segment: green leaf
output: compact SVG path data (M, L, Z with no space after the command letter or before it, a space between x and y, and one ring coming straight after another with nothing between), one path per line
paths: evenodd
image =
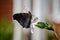
M35 25L38 27L42 29L45 28L45 24L43 22L39 22Z
M40 27L38 28L44 29L53 30L52 25L50 23L46 22L47 23L39 22L34 26Z

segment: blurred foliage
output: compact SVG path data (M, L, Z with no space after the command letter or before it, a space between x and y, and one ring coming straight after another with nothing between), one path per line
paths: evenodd
M12 40L13 36L13 34L14 24L11 22L8 21L10 20L2 19L0 21L0 40Z
M53 40L53 35L52 37L49 33L48 35L48 40Z

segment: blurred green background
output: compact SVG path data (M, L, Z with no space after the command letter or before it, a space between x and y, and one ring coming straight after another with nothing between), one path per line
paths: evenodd
M8 22L10 21L3 18L0 20L0 40L13 40L13 36L14 24L12 22Z

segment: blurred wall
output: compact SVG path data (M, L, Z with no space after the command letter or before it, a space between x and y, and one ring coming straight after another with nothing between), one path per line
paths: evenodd
M5 18L9 21L12 21L12 7L13 3L12 5L12 0L0 0L0 20L1 18Z

